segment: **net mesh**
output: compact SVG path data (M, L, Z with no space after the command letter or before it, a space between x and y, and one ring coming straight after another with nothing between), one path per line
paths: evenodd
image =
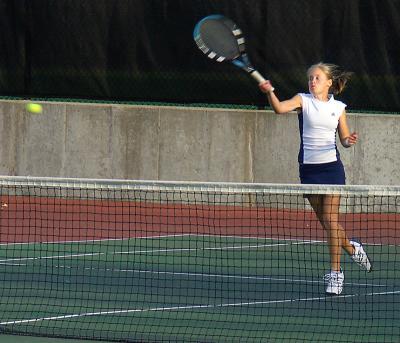
M313 341L336 342L398 342L400 337L398 309L400 302L400 238L398 231L400 224L400 187L370 186L311 186L297 185L188 183L0 177L1 206L0 217L0 333L137 342L306 342ZM305 195L327 195L341 195L339 219L348 236L360 239L373 263L373 272L367 273L343 252L341 264L345 276L343 292L335 296L325 294L324 274L330 271L330 259L326 233L312 210Z

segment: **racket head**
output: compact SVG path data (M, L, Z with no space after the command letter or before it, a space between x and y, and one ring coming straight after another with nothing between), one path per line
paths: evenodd
M244 50L244 38L242 32L233 21L221 15L209 15L198 22L195 27L193 33L193 37L200 50L210 58L219 62L226 60L232 61L239 57Z

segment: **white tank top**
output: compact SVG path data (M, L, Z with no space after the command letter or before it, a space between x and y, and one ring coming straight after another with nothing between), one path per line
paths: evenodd
M339 160L339 154L336 145L336 135L339 119L347 105L342 102L334 99L333 95L329 95L329 100L326 102L318 100L311 94L300 93L302 100L302 110L299 114L299 124L301 143L300 142L299 162L307 164L316 164L333 162Z

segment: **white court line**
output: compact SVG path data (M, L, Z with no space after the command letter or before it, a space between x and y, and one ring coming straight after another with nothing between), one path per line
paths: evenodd
M114 252L106 252L86 253L76 254L56 255L50 256L28 257L22 258L0 259L0 263L5 263L17 261L28 261L52 259L63 259L85 257L90 257L108 255L136 254L146 254L164 252L168 253L173 252L190 252L197 251L218 250L222 251L226 250L247 249L255 249L267 247L283 246L292 245L313 244L315 241L300 241L302 242L288 243L258 244L256 245L241 245L227 246L217 247L195 248L169 248L161 249L139 250L122 251Z
M183 272L154 271L145 270L127 269L118 269L108 268L102 269L89 267L85 267L84 270L108 272L125 273L136 273L162 275L181 276L185 276L203 278L211 278L232 279L247 280L266 281L270 281L299 283L320 284L325 284L325 282L321 280L294 279L292 278L280 278L264 276L246 276L240 275L218 274L201 273ZM374 287L388 287L388 285L376 284L362 283L344 282L345 285L353 286ZM75 267L61 265L57 265L56 268L74 269Z
M313 244L315 241L300 241L302 242L290 243L275 243L267 244L245 245L241 245L227 246L217 247L195 248L177 248L167 249L147 250L135 251L135 250L123 252L116 252L112 254L130 254L143 253L164 252L173 252L180 251L184 252L191 251L196 251L219 250L234 250L238 249L239 250L244 249L242 250L257 248L269 247L282 246L292 245Z
M85 240L77 240L55 241L33 242L20 242L4 243L0 243L0 246L26 245L45 244L53 245L60 244L83 243L91 243L121 241L125 241L137 239L149 240L153 239L166 238L189 237L205 237L228 238L236 239L269 240L292 241L308 241L310 240L305 240L290 238L263 237L251 236L229 235L223 235L201 234L188 233L186 234L171 234L165 235L143 236L120 238L91 239ZM326 241L322 241L313 240L314 242L323 243Z
M120 241L125 241L137 239L149 240L153 239L166 238L189 237L208 237L240 239L263 240L269 240L286 241L323 243L327 243L326 240L299 239L295 238L273 237L244 236L236 235L224 235L202 234L188 233L186 234L171 234L165 235L143 236L120 238L93 239L85 240L77 240L55 241L33 242L0 243L0 246L26 245L45 244L60 244L83 243L92 243ZM380 246L383 244L377 243L363 243L363 245ZM392 247L396 247L399 245L391 244L385 244L385 246Z
M78 240L56 241L33 242L24 242L4 243L0 243L0 246L24 245L47 244L59 244L82 243L91 243L106 242L111 241L109 242L118 241L122 241L134 239L149 239L168 238L172 238L190 236L193 234L174 234L172 235L166 235L144 236L133 237L121 238L112 238L100 239Z
M373 292L364 294L354 294L334 296L314 297L308 298L288 299L264 301L244 302L234 303L212 304L198 305L182 306L160 307L136 309L116 310L93 312L74 314L29 319L15 320L0 322L0 325L11 325L29 323L35 323L45 321L68 319L73 318L94 316L109 315L129 313L141 313L161 311L172 311L189 310L202 309L225 308L229 307L252 306L276 304L301 302L318 301L330 299L333 300L343 298L348 298L374 296L387 295L400 294L400 291L392 291L390 292L381 292L377 293Z
M107 253L105 252L91 253L73 254L37 257L17 258L0 260L0 265L26 266L26 264L10 263L12 262L33 261L38 260L65 259L85 257L90 257L108 255L137 254L170 253L181 252L214 251L238 250L253 249L281 246L310 244L319 243L321 241L299 241L291 240L286 243L258 244L254 245L244 245L216 247L196 248L180 248L140 250L123 251ZM86 267L85 270L91 270L127 273L148 273L170 275L200 277L206 277L240 279L264 280L300 283L324 283L321 281L316 281L300 279L280 278L246 276L244 276L193 273L184 273L152 271L147 271L123 269L115 269L107 268L102 270ZM387 287L387 285L362 283L346 283L347 285L377 287ZM72 268L74 267L62 266L55 266L61 268Z
M32 257L20 258L2 259L0 260L0 264L3 264L14 261L32 261L36 260L57 259L65 259L78 257L93 256L97 256L104 255L107 253L88 253L84 254L72 254L66 255L46 256Z
M277 278L265 276L246 276L240 275L218 274L199 273L181 272L154 271L131 269L106 268L104 269L88 267L84 267L83 270L102 272L129 273L138 273L147 274L162 275L183 276L203 278L212 278L250 280L269 281L300 283L321 284L325 281L317 280L298 279L288 278ZM374 287L389 287L386 285L379 284L363 283L345 282L345 285L353 286ZM62 265L56 265L55 268L66 269L79 269L78 267L74 267ZM22 264L2 263L0 261L0 265L27 266L26 264Z
M284 237L270 237L250 236L229 235L225 235L201 234L189 234L190 236L201 237L220 237L224 238L241 239L264 240L283 241L293 242L291 241L300 242L311 242L322 243L326 243L326 241L317 240L309 239L286 238Z
M26 264L14 263L12 263L0 262L0 265L4 265L17 266L26 266Z

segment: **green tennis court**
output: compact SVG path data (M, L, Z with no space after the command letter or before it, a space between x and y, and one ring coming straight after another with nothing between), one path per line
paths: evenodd
M325 243L318 241L290 240L214 235L181 234L161 237L37 244L6 244L1 246L0 269L9 275L9 280L1 282L9 294L5 301L1 300L2 318L0 328L5 333L11 329L15 333L27 331L36 334L53 334L57 336L72 337L78 333L80 337L154 341L161 337L165 340L186 342L243 341L247 342L296 340L301 330L302 339L312 341L345 339L355 342L397 342L400 332L396 313L400 299L400 273L398 263L392 256L398 256L400 247L392 245L369 245L368 250L374 261L374 273L366 274L347 259L344 265L346 274L345 291L341 296L325 296L322 277L329 263Z
M1 335L1 342L4 343L88 343L88 340L77 340L73 339L55 338L39 337L27 336L5 335ZM105 341L96 341L92 340L89 342L94 343L98 343L103 342Z
M133 342L360 342L398 342L400 337L398 310L400 299L399 239L397 234L400 221L398 208L400 189L393 187L326 186L322 188L302 185L192 183L141 181L1 177L0 182L0 332L3 336L18 335L59 338ZM373 263L373 273L366 273L346 255L341 262L345 277L344 291L338 296L326 296L323 277L330 269L330 260L324 232L303 194L341 194L340 219L348 234L361 239Z

